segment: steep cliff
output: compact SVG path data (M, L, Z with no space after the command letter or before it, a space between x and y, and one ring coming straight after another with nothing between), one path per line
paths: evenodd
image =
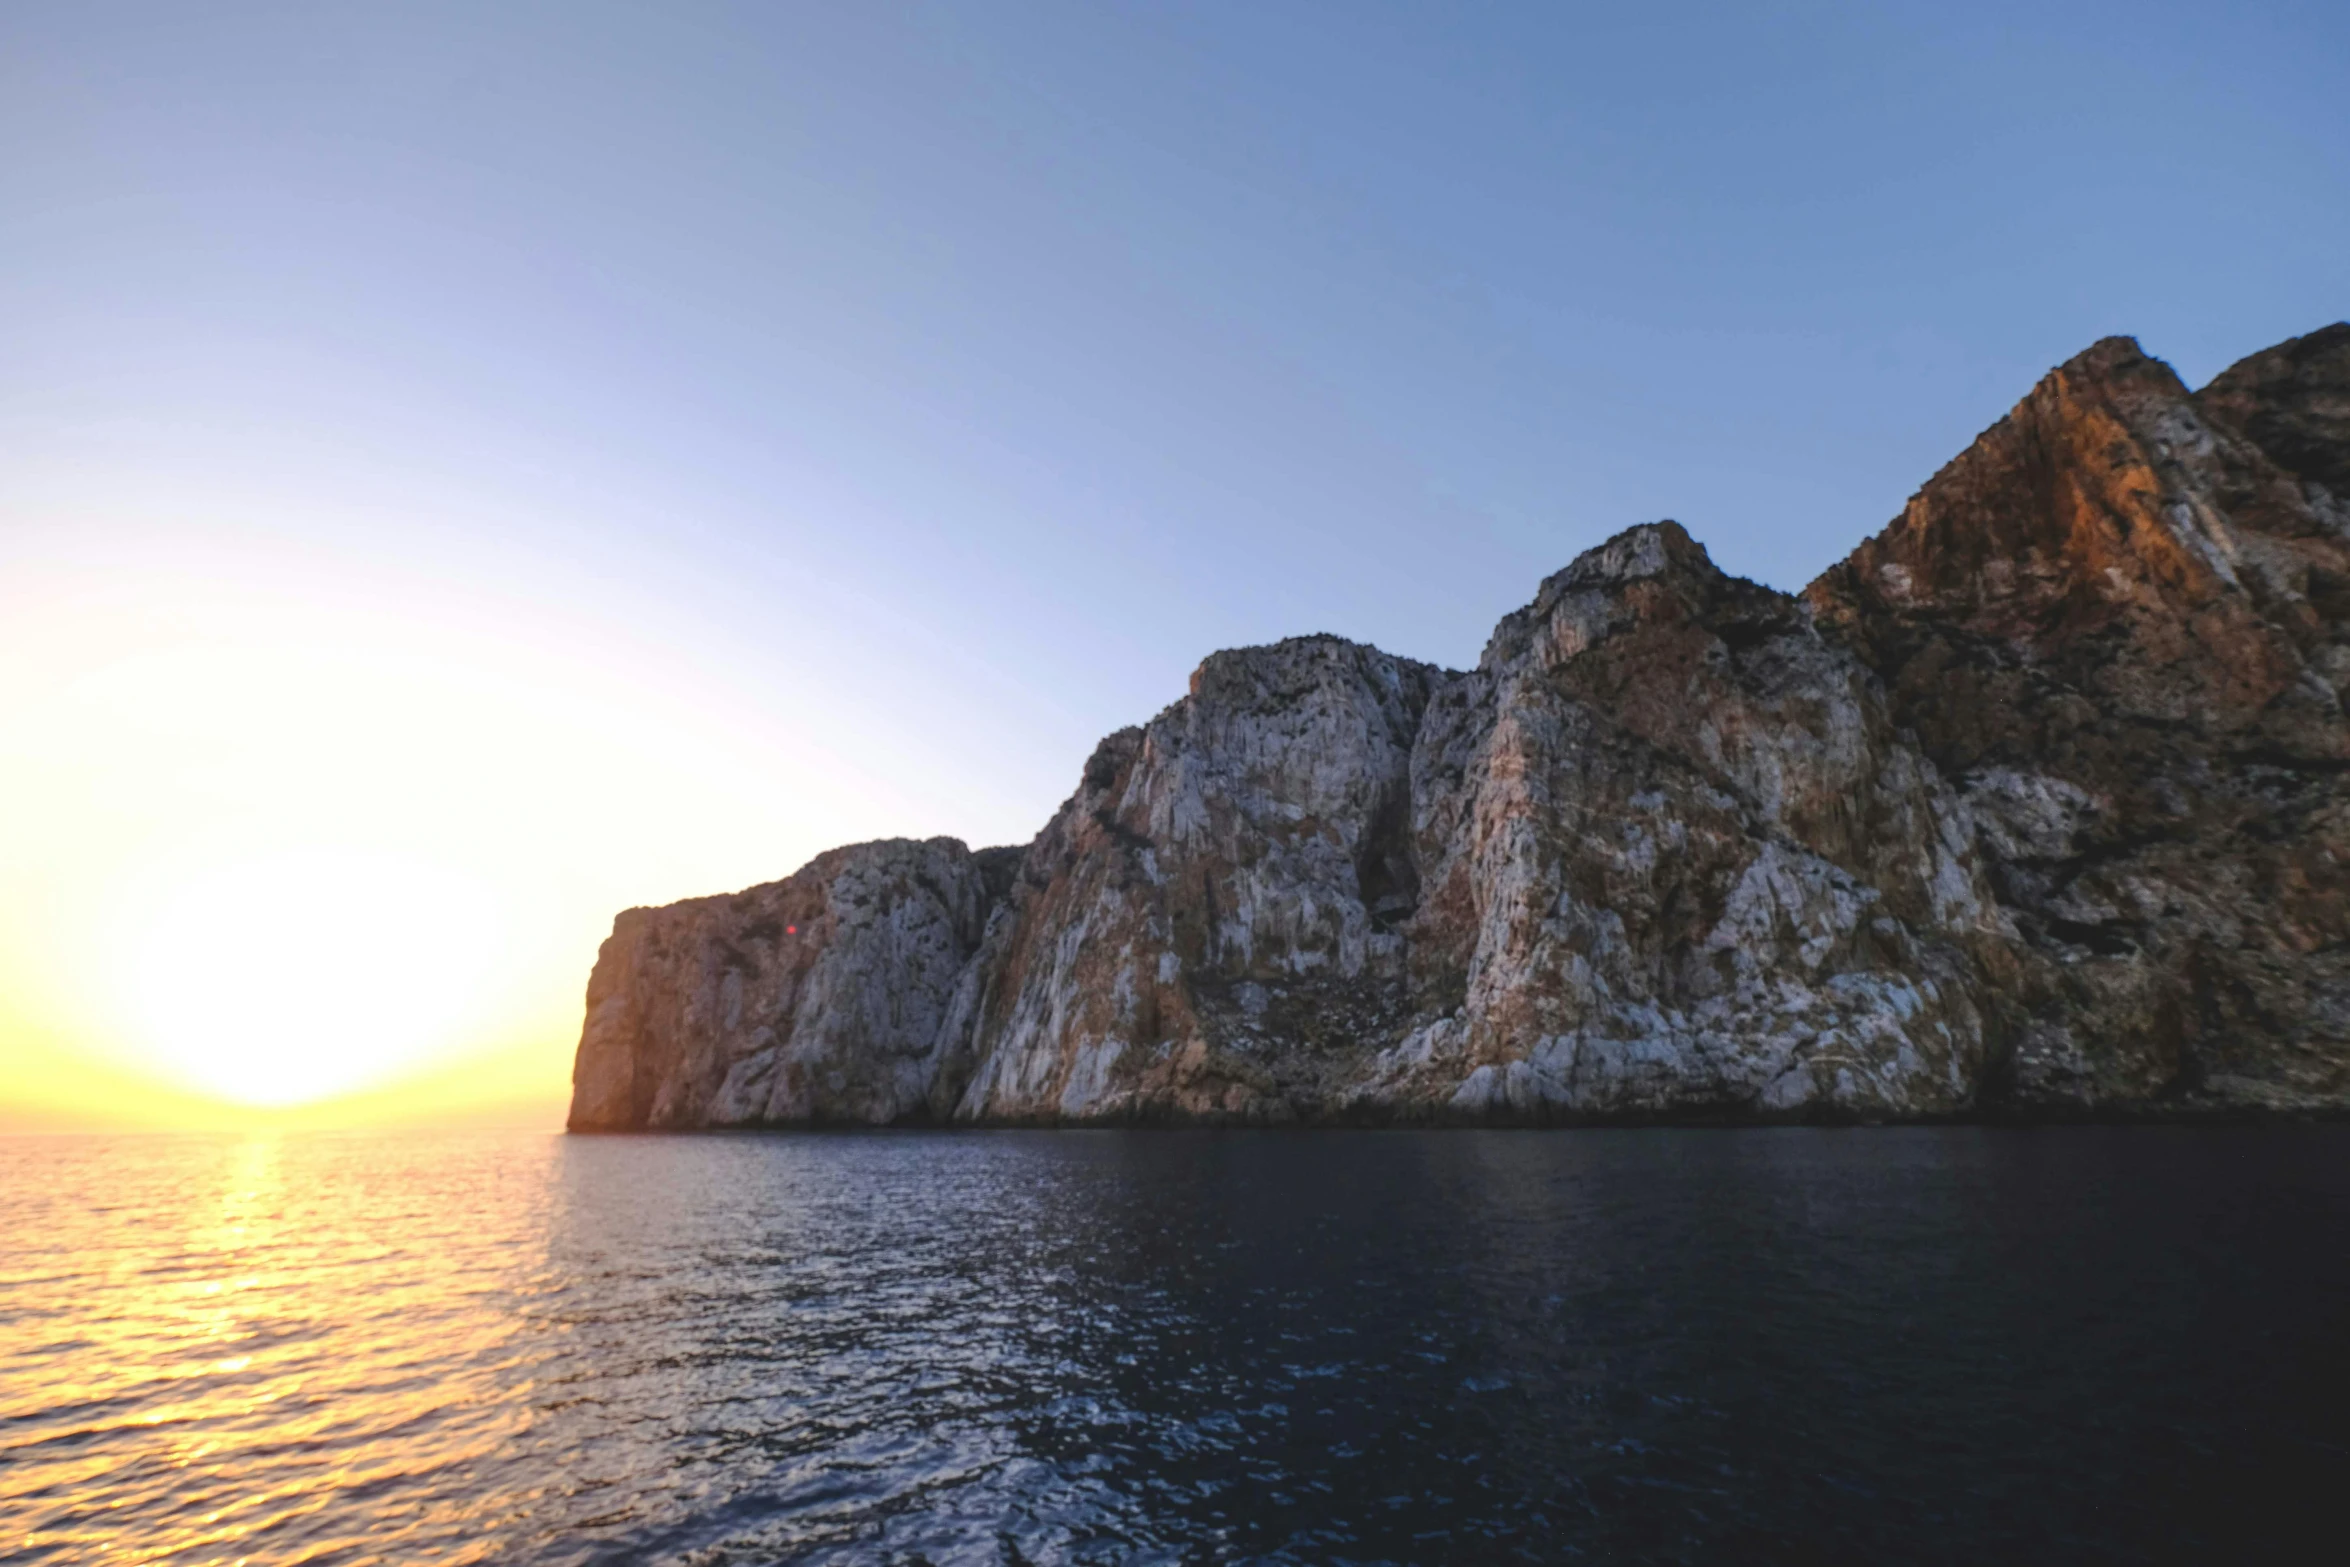
M1414 1012L1402 924L1416 903L1410 827L1412 743L1442 672L1325 635L1212 656L1193 677L1191 694L1142 728L1110 736L1089 761L1079 790L1029 849L1018 884L992 929L952 1036L956 1115L1008 1120L1109 1116L1214 1116L1277 1120L1315 1112L1404 1029Z
M2350 798L2343 786L2350 745L2342 698L2350 668L2350 512L2322 481L2340 472L2350 379L2350 331L2336 328L2245 361L2198 399L2128 339L2107 339L2059 369L1916 495L1898 521L1806 591L1822 625L1883 676L1896 717L1966 800L2002 906L2020 930L2018 982L1987 997L2011 1023L2012 1049L1995 1061L1990 1093L2020 1105L2122 1108L2336 1105L2350 1095Z
M991 909L1001 896L1019 851L969 851L957 840L890 840L829 851L783 882L619 915L591 974L570 1119L573 1129L598 1130L835 1121L882 1123L922 1107L936 1073L941 1025Z
M1415 843L1425 898L1409 929L1421 995L1435 1014L1356 1098L1358 1105L1437 1096L1452 1114L1537 1117L1700 1112L1910 1114L1968 1106L1987 1045L1974 991L2004 973L2004 937L1955 798L1891 723L1877 682L1845 651L1823 640L1797 600L1721 574L1675 523L1636 528L1579 559L1498 629L1479 667L1435 701L1414 752Z
M1923 489L1896 522L1796 598L1723 575L1675 523L1641 526L1580 557L1498 627L1476 670L1450 673L1325 635L1213 655L1180 702L1098 747L1071 798L1024 851L896 841L832 851L782 883L621 916L592 976L571 1121L579 1129L861 1121L1519 1121L2350 1108L2350 718L2349 326L2256 354L2194 396L2126 339L2107 340L2061 368Z
M2300 478L2327 488L2335 499L2350 498L2350 323L2339 323L2256 354L2227 369L2195 397L2204 414L2245 436L2276 464Z

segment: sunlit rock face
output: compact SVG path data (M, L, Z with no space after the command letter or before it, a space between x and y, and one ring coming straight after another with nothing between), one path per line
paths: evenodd
M1072 797L1025 851L893 842L833 851L783 883L622 916L592 978L572 1118L579 1129L849 1121L1532 1122L1656 1118L1779 1119L2350 1106L2350 814L2344 808L2350 674L2350 326L2283 344L2232 369L2198 397L2124 339L2107 340L2060 369L1916 496L1901 518L1797 598L1725 576L1675 523L1636 527L1577 559L1499 626L1476 670L1451 673L1327 636L1213 655L1181 702L1099 746Z
M1017 887L994 923L955 1022L939 1106L965 1119L1209 1118L1284 1120L1325 1113L1415 1018L1406 927L1419 903L1410 795L1414 741L1442 671L1325 635L1214 655L1194 675L1191 694L1142 728L1110 736L1088 763L1079 789L1029 849Z
M586 1022L576 1062L570 1125L581 1130L835 1122L884 1123L922 1107L937 1073L936 1049L955 988L1018 861L1017 850L968 851L957 839L891 840L829 851L789 878L734 894L624 912L601 951L589 983Z
M1409 928L1421 1023L1354 1092L1357 1103L1431 1104L1447 1115L1479 1117L1949 1112L1969 1105L1987 1047L1976 992L2004 972L2006 932L1992 904L1961 807L1930 765L1896 733L1877 682L1847 653L1822 639L1796 599L1721 574L1676 524L1634 529L1578 560L1499 627L1479 667L1434 702L1414 751L1415 842L1424 900Z
M2335 327L2244 360L2197 397L2128 339L2107 339L2063 366L1917 494L1900 519L1806 591L1824 629L1882 675L1896 716L1967 802L2002 910L2019 929L2017 982L1985 994L2010 1043L1993 1061L1986 1096L2022 1106L2123 1109L2331 1106L2350 1098L2350 798L2343 785L2350 744L2342 697L2350 676L2350 509L2335 488L2350 470L2350 327Z

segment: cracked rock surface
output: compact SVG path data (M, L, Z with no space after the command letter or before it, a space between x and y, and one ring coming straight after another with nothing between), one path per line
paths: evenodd
M2107 339L2062 367L1915 496L1899 520L1807 590L1821 625L1883 678L1897 719L1966 800L2022 965L2015 984L1985 994L2007 1042L1981 1092L2004 1103L2073 1109L2334 1108L2350 1097L2350 794L2343 785L2350 760L2350 506L2333 490L2350 462L2350 327L2337 326L2250 357L2195 395L2128 339Z
M1211 655L1180 702L1101 743L1067 803L1024 849L896 840L832 850L783 882L620 916L591 976L570 1124L578 1130L895 1121L1515 1122L2314 1110L2350 1108L2350 502L2350 326L2331 327L2246 359L2196 395L2127 339L2108 339L2061 367L1914 497L1899 519L1796 597L1723 575L1676 523L1637 526L1579 557L1499 626L1476 669L1454 673L1324 635Z

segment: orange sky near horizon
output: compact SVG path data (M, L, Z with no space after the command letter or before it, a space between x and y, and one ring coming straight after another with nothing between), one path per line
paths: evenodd
M388 563L213 532L202 555L119 530L103 547L65 529L11 541L0 602L0 1125L186 1127L363 1123L490 1116L560 1126L588 971L618 909L771 880L837 840L951 826L870 768L806 742L808 733L859 743L856 716L731 682L728 659L637 606L550 605L547 596L399 571Z

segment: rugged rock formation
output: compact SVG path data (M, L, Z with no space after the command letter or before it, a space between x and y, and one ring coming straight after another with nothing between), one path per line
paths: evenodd
M2005 972L2004 935L1954 796L1890 722L1879 686L1851 656L1823 640L1797 600L1721 574L1676 524L1637 528L1576 561L1498 629L1478 670L1447 687L1424 725L1414 757L1415 839L1426 892L1410 931L1425 1023L1357 1096L1366 1104L1435 1098L1458 1115L1953 1112L1969 1103L1987 1046L1975 991Z
M951 1033L950 1085L969 1077L952 1104L962 1118L1009 1119L1153 1115L1286 1119L1329 1103L1414 1016L1404 924L1417 903L1410 801L1413 743L1442 672L1328 636L1214 655L1194 675L1191 694L1142 728L1110 736L1087 764L1080 788L1029 849L1017 888L996 919Z
M783 883L621 916L591 979L571 1123L578 1129L912 1120L1538 1121L1640 1117L1775 1118L2350 1107L2350 719L2350 327L2334 327L2245 360L2196 397L2127 340L2107 340L2060 369L1920 492L1897 522L1796 598L1722 575L1675 523L1640 526L1579 558L1499 627L1475 671L1450 673L1326 636L1212 655L1181 702L1099 746L1071 799L1024 851L896 841L832 851Z
M2326 487L2336 499L2350 497L2350 322L2291 340L2242 361L2214 379L2195 399L2204 413L2250 439L2270 460L2299 477Z
M584 1130L836 1121L883 1122L923 1108L937 1071L937 1048L955 988L1018 861L1019 850L970 851L955 839L891 840L829 851L789 878L737 893L622 913L602 949L589 984L586 1021L575 1067L571 1127Z
M2343 790L2350 740L2341 693L2350 682L2350 512L2326 485L2350 456L2350 329L2335 328L2244 361L2197 398L2128 339L2108 339L2062 367L1915 496L1901 518L1807 590L1821 623L1886 680L1895 716L1966 798L2003 904L2019 926L2020 983L1990 995L2012 1042L1985 1088L2008 1103L2085 1108L2332 1106L2350 1096L2350 796Z

